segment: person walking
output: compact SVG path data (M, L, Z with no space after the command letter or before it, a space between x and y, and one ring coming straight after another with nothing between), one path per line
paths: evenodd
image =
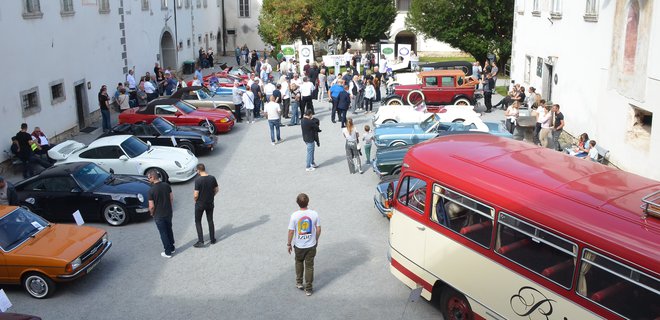
M274 145L283 141L280 136L280 120L281 112L280 105L276 101L276 96L270 96L270 101L264 105L264 109L265 115L268 121L270 133L271 144ZM276 142L275 137L277 140Z
M320 146L320 143L318 135L321 131L319 127L319 120L313 117L313 113L309 109L304 116L301 123L301 127L303 139L307 147L306 160L306 171L314 171L318 167L315 162L314 158L315 144Z
M246 109L246 113L247 123L254 123L254 95L252 91L248 90L243 93L242 98L242 102Z
M342 133L346 141L345 146L347 160L348 162L349 172L353 174L359 171L361 175L363 172L361 166L360 156L358 148L359 135L353 124L353 118L348 118L346 122L346 127L342 129Z
M294 250L295 258L296 288L303 290L307 296L311 296L313 292L314 266L314 259L316 255L318 243L321 233L321 223L317 212L313 210L308 209L309 197L304 193L300 193L295 199L300 209L291 214L288 229L287 251L290 255Z
M107 86L103 84L98 94L98 100L102 118L102 129L104 133L110 131L111 127L111 121L109 107L109 103L110 99L107 92Z
M562 151L559 139L563 130L565 124L564 117L563 113L561 113L559 104L554 104L552 107L552 125L553 131L552 129L553 148L558 151Z
M337 102L337 108L339 116L339 120L343 129L346 125L346 115L351 103L351 96L349 93L349 85L344 84L344 90L338 93Z
M365 133L362 139L364 143L365 155L366 160L366 164L371 164L371 159L370 155L372 144L375 140L374 141L374 136L369 125L365 125L364 127Z
M239 88L239 82L235 80L233 85L232 92L232 101L234 105L234 112L237 122L242 122L241 111L241 110L243 106L243 97L244 91L240 89Z
M202 163L198 163L196 167L197 172L199 175L195 181L193 199L194 197L195 207L194 211L195 215L195 223L198 237L198 241L193 246L196 248L200 248L204 247L204 240L201 219L205 212L209 229L210 244L216 244L214 221L213 222L214 197L219 191L219 187L216 178L206 172L205 165Z
M157 170L152 169L147 172L147 177L152 186L148 193L148 197L149 211L158 229L164 250L161 254L162 257L171 258L175 250L175 242L172 227L173 205L173 194L170 185L162 181L160 176Z

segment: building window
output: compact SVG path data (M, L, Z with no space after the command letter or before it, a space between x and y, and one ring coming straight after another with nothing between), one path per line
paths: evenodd
M187 47L190 48L191 46L191 40L189 37L187 40Z
M217 7L220 7L221 5L221 0L217 0L216 3L217 1Z
M161 0L161 10L167 10L168 8L168 0Z
M104 14L106 14L110 12L110 9L109 0L99 0L99 13Z
M40 6L40 1L38 0L23 0L23 18L26 19L42 18L43 14L41 11Z
M61 0L61 13L60 11L61 16L71 16L75 14L74 8L73 5L73 0Z
M598 21L598 0L586 0L586 7L585 11L584 18L585 21L596 22Z
M141 3L141 9L144 11L148 11L149 9L149 0L142 0Z
M524 79L525 83L529 84L530 83L531 73L532 61L532 57L530 56L526 56L525 64Z
M177 0L176 3L177 1L177 6L178 8L182 8L183 6L183 0Z
M63 82L63 79L61 79L56 81L49 83L51 96L51 104L53 105L62 102L66 100Z
M552 19L561 19L562 17L562 5L561 0L552 0L551 3L551 10L550 15Z
M202 2L201 0L197 0L196 2L196 6L197 8L201 8Z
M248 18L250 17L250 13L249 0L239 0L239 17L244 18Z
M533 16L537 16L537 17L541 15L540 6L540 0L533 0L533 4L532 13Z
M191 4L191 0L185 0L185 8L190 8Z
M638 41L639 13L639 3L637 0L633 0L630 4L628 11L626 29L624 51L624 71L627 73L633 73L635 69L636 57L636 53Z
M208 7L208 0L203 0L203 7L206 8Z
M517 12L520 14L524 14L525 10L525 0L517 0L516 2Z
M23 91L20 94L21 97L22 113L24 117L38 113L41 109L40 100L39 98L38 87L33 87L33 88Z
M411 0L397 0L397 10L400 11L408 11L410 8Z

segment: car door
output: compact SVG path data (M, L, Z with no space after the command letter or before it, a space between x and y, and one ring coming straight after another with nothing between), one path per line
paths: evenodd
M439 88L437 92L437 98L435 101L439 104L449 104L452 102L454 94L456 89L455 80L455 76L440 76L438 80L439 80Z
M26 203L30 205L31 209L37 214L48 219L51 218L48 211L44 211L49 208L50 200L47 196L47 191L42 177L36 177L30 181L16 188L21 203Z
M88 150L80 155L81 158L89 159L91 161L95 163L107 171L112 170L117 173L132 174L136 174L136 168L129 165L130 159L124 160L119 159L124 153L119 146L101 146L96 148Z
M396 195L396 203L390 223L390 245L394 249L414 263L420 266L424 266L425 248L426 245L425 206L427 202L428 187L427 182L423 179L412 176L407 176L400 179L399 189Z
M424 76L422 83L422 91L425 97L425 102L429 105L433 105L437 104L439 93L438 76Z
M43 179L43 186L45 189L44 196L47 207L42 209L48 212L48 215L58 220L70 221L74 220L72 214L77 210L81 210L81 214L88 211L86 208L88 206L81 203L80 194L83 192L71 176L58 176L54 177L47 177Z

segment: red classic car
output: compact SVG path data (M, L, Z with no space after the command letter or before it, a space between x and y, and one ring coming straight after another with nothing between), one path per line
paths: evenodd
M166 98L151 101L146 107L140 108L133 108L126 110L119 115L119 124L127 123L132 124L143 122L149 123L157 117L162 117L171 122L177 125L188 126L200 126L207 127L211 133L228 132L232 129L235 123L235 117L231 112L220 109L199 109L181 100L177 99Z
M226 87L233 87L234 81L238 81L243 85L247 84L248 74L239 74L231 73L231 68L226 69L215 73L216 80L217 86ZM202 78L202 84L207 87L210 87L211 80L214 76L214 74L210 74ZM192 86L192 80L187 82L187 86Z
M476 86L478 80L466 76L464 72L460 70L433 70L420 72L417 76L421 79L421 83L406 85L396 85L394 88L394 93L384 99L386 105L401 104L408 104L415 105L424 101L428 105L474 105L475 101L474 95Z

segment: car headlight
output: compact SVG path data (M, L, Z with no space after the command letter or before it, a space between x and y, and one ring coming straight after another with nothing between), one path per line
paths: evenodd
M224 123L229 122L229 118L223 118L219 121L222 123Z
M102 241L103 243L107 243L108 241L108 237L107 233L102 237Z
M68 272L72 272L81 266L81 260L79 256L78 258L77 258L67 265L66 270Z
M180 168L182 168L182 166L179 161L174 161L175 165Z
M138 193L137 196L137 198L141 203L144 202L144 198L142 194Z

